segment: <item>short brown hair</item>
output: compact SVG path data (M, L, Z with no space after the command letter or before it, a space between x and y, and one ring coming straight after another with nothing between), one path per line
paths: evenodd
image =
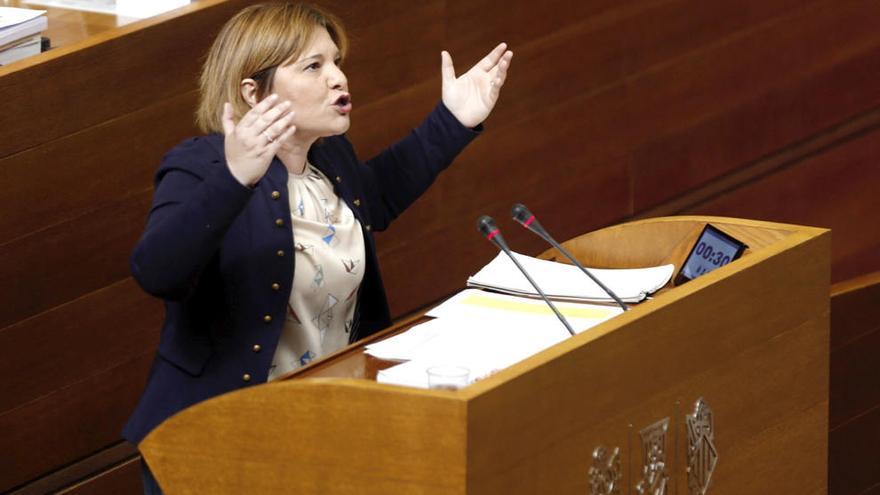
M239 119L249 110L249 106L241 95L240 84L243 79L252 78L257 82L257 96L261 99L271 90L275 69L289 59L296 59L307 46L317 28L325 28L344 57L348 45L347 38L340 20L331 13L309 4L285 2L274 2L250 6L239 12L225 24L209 51L201 73L199 102L195 121L203 132L223 132L221 116L224 103L229 102L232 106L234 119Z

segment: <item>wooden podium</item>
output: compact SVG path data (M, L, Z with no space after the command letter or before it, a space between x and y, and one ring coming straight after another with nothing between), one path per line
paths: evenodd
M689 494L824 494L827 490L827 425L828 421L830 232L823 229L717 217L670 217L633 222L596 231L568 241L565 246L590 267L638 267L674 262L677 269L707 221L750 246L741 259L681 286L667 288L632 310L458 391L421 390L375 383L376 370L390 364L364 355L362 341L297 372L287 380L248 388L203 402L168 419L140 444L140 449L166 493L258 494L283 493L357 494ZM381 339L413 323L409 320L369 339ZM699 397L708 408L694 410ZM552 249L541 256L554 258Z

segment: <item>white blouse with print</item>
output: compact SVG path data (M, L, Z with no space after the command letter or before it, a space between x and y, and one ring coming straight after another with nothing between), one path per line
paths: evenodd
M365 255L364 241L360 225L345 202L335 195L330 180L310 163L302 175L289 174L288 185L292 226L295 243L294 279L284 326L268 375L269 381L347 345L353 322L358 290L363 278Z

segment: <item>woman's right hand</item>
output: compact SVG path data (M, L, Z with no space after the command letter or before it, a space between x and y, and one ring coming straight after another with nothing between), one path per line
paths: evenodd
M294 112L290 110L291 103L287 101L279 102L278 95L272 94L250 109L238 123L234 123L231 103L224 103L222 122L225 134L224 147L227 164L232 175L243 185L251 187L263 177L276 153L283 143L293 135L296 129L293 123Z

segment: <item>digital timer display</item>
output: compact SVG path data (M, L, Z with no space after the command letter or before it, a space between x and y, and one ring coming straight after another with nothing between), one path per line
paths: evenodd
M729 235L712 226L707 224L683 265L675 281L676 285L689 281L725 265L738 258L748 246Z

